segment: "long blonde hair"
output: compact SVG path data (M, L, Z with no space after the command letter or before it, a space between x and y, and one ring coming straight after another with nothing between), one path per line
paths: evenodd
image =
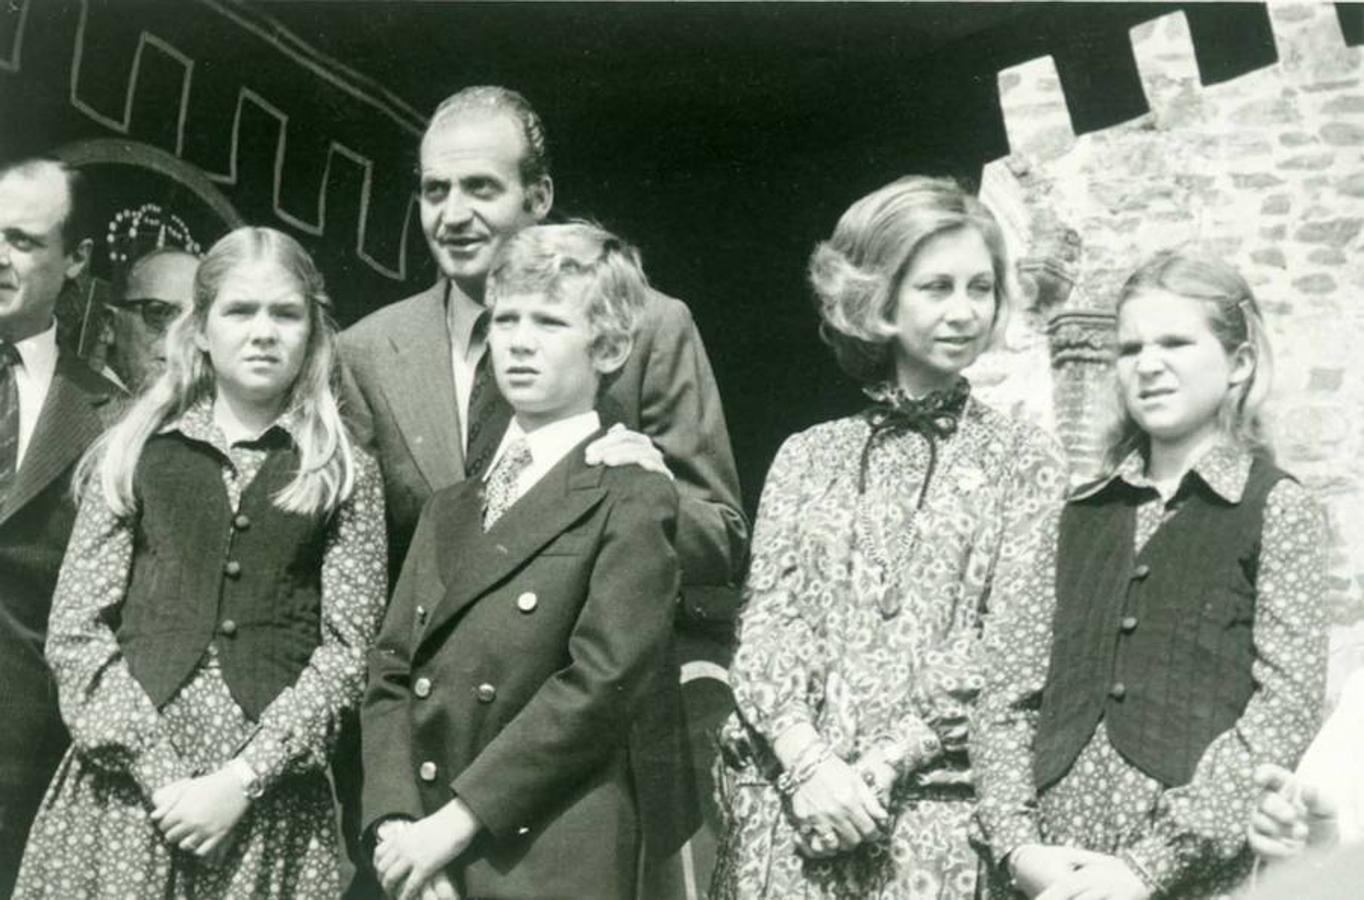
M195 338L205 330L211 306L226 279L239 267L258 262L271 262L287 274L304 298L308 309L309 331L302 368L289 390L284 413L292 418L300 462L296 475L273 498L276 507L293 513L328 514L351 494L356 466L351 441L341 419L333 386L336 333L322 276L303 247L290 236L270 228L242 226L213 244L196 271L192 309L173 324L166 335L166 370L129 409L125 415L88 450L78 467L74 483L79 491L96 478L111 509L124 516L135 513L134 475L145 444L157 431L197 403L216 396L216 380L208 354L196 345Z
M1117 313L1128 300L1144 291L1157 290L1201 302L1206 311L1209 329L1229 355L1246 346L1254 359L1251 374L1243 382L1231 386L1217 411L1218 429L1228 439L1249 450L1273 451L1262 411L1272 386L1272 354L1259 305L1248 283L1231 264L1186 250L1166 250L1157 254L1136 269L1121 288L1115 309ZM1147 436L1126 410L1119 387L1114 393L1115 407L1105 437L1104 474L1112 474L1132 452L1147 450Z

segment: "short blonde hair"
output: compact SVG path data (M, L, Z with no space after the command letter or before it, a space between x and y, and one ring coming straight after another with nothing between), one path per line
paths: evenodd
M1231 386L1218 409L1219 432L1244 448L1272 451L1263 412L1273 381L1272 353L1260 307L1248 283L1233 266L1222 260L1187 249L1171 249L1157 253L1133 271L1119 292L1115 312L1134 297L1154 289L1203 303L1209 328L1229 356L1242 347L1248 348L1255 362L1250 376L1240 384ZM1113 472L1132 451L1145 450L1147 437L1127 411L1118 388L1112 422L1105 435L1104 472Z
M647 298L648 284L637 249L596 224L577 219L566 223L531 226L520 231L504 244L491 266L485 297L489 309L494 307L498 297L531 294L544 296L555 302L571 300L584 304L592 335L592 351L596 356L623 342L632 342Z
M1003 324L1013 281L1002 233L992 211L950 179L907 175L857 200L841 217L832 236L815 247L807 271L817 300L821 337L831 346L842 370L863 383L875 383L890 377L893 369L893 310L901 279L925 241L940 234L971 228L980 234L989 249L995 277L995 311L992 331L996 333Z

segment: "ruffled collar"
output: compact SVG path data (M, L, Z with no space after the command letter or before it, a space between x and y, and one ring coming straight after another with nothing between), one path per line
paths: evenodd
M899 385L884 383L863 389L872 402L862 413L872 428L861 453L858 486L859 494L865 492L866 478L871 449L877 441L885 437L912 431L922 435L929 445L929 462L923 485L917 499L916 508L921 508L937 463L937 440L949 437L955 433L970 396L970 383L959 375L948 387L933 391L921 398L912 398Z

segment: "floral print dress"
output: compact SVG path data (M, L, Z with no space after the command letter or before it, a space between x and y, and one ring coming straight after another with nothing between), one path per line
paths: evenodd
M1110 743L1102 720L1071 769L1037 798L1033 785L1030 753L1037 704L1049 667L1059 513L1054 519L1044 561L999 627L972 744L981 787L980 824L997 859L1026 842L1068 845L1120 856L1156 896L1188 898L1220 897L1236 889L1248 875L1252 859L1244 837L1257 793L1250 776L1258 762L1272 762L1292 769L1319 726L1325 687L1328 536L1323 512L1296 480L1281 479L1271 491L1264 509L1253 632L1255 692L1235 726L1215 739L1205 750L1189 784L1169 788L1128 762ZM1198 478L1227 502L1239 502L1251 465L1251 454L1228 443L1218 443L1201 458L1185 479ZM1146 493L1136 512L1135 549L1139 550L1180 508L1183 490L1165 504L1144 473L1144 458L1134 453L1113 474Z
M321 642L295 683L277 696L254 722L233 700L212 645L190 680L159 710L129 672L106 616L117 611L127 586L134 549L134 523L111 512L97 483L84 493L54 598L46 652L58 682L61 708L74 742L55 775L30 835L14 897L19 898L205 898L336 898L340 892L334 806L325 770L341 712L357 703L363 686L364 659L381 619L387 583L382 486L376 463L358 451L353 493L331 516L321 575ZM149 817L151 793L173 781L213 771L240 755L266 788L233 831L227 853L214 865L167 844ZM221 457L224 487L234 508L266 458L270 431L291 429L286 418L257 440L228 446L205 400L168 426L215 449Z
M980 634L1034 560L1044 523L1063 495L1066 474L1055 446L1040 432L968 399L954 433L935 443L916 431L900 431L868 444L872 425L862 416L832 421L793 436L783 444L769 472L757 520L738 649L730 674L738 712L722 730L717 792L724 824L712 896L718 900L741 898L881 898L903 900L974 897L979 864L966 834L974 804L969 765L962 753L944 753L933 724L968 710L981 683ZM812 724L839 757L851 763L871 749L895 744L904 757L889 805L894 820L886 839L819 862L797 855L792 824L774 781L781 771L769 747L778 736L797 722Z

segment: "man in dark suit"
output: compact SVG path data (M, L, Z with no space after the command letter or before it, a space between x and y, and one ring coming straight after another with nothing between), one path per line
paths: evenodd
M450 896L498 898L635 898L641 841L664 854L674 851L697 821L685 754L663 749L680 737L680 692L669 649L679 574L673 543L677 530L678 493L667 477L636 467L588 466L583 449L601 433L598 386L624 366L646 289L633 250L595 226L573 223L531 228L514 237L496 271L490 344L497 381L516 412L486 476L439 491L423 513L376 647L364 706L365 818L378 843L374 862L389 896ZM673 713L664 722L655 713L670 704Z
M439 105L422 141L420 201L423 230L441 276L432 288L370 314L342 335L348 377L347 414L361 441L377 452L385 481L392 572L398 572L423 504L434 491L483 472L506 428L509 412L487 372L484 291L490 261L505 239L549 214L555 195L541 120L522 96L504 88L479 87L462 90ZM681 501L677 547L683 570L684 617L700 622L730 623L737 610L738 596L733 587L745 561L749 529L741 509L737 475L714 375L688 308L680 301L650 290L634 353L600 405L605 423L625 425L589 450L589 459L613 465L636 463L674 475Z
M55 160L29 160L0 170L0 723L0 882L0 897L9 897L33 815L69 740L57 707L56 688L43 658L48 615L58 573L74 518L69 482L77 460L117 412L117 388L88 369L74 354L58 347L54 309L64 284L84 271L92 242L82 234L77 213L79 175Z

